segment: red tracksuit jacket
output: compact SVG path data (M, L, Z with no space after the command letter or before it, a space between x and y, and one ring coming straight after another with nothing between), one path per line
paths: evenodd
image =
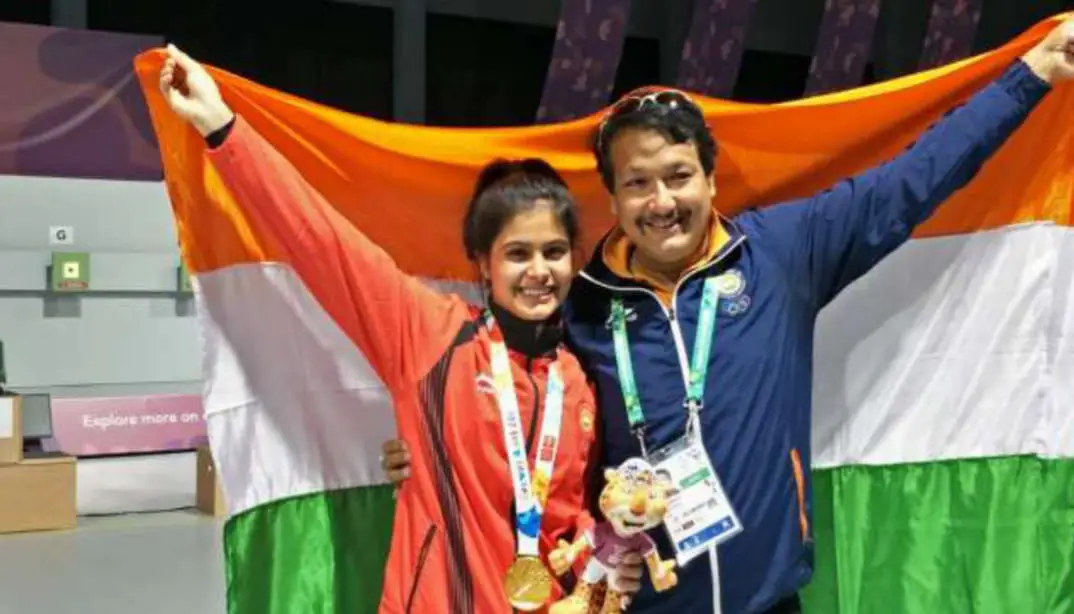
M400 489L380 611L389 614L413 613L497 614L511 612L501 588L504 574L514 558L513 491L496 399L479 385L478 378L489 373L489 331L478 323L478 312L459 297L441 294L400 270L389 256L362 234L305 182L300 174L239 116L223 144L209 151L210 160L258 233L289 238L284 248L298 276L378 372L392 394L400 436L408 443L412 459L411 476ZM544 558L560 536L568 538L591 521L586 511L589 465L598 458L595 447L597 413L593 393L576 358L562 347L557 351L565 386L562 432L541 530L541 554ZM549 359L527 360L515 354L511 365L523 424L528 426L544 402ZM529 450L531 469L536 445Z

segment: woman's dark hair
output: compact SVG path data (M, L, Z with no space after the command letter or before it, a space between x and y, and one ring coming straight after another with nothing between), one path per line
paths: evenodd
M548 163L541 159L531 158L520 160L498 159L485 166L478 177L463 223L463 241L468 259L475 260L480 256L489 254L493 243L505 225L518 214L531 210L541 201L551 206L554 213L566 232L572 249L576 246L579 230L577 207L564 180Z

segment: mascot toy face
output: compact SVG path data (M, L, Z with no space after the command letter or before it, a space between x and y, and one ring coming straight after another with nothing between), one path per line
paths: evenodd
M615 469L606 469L605 474L606 484L601 493L599 506L607 521L611 523L616 533L624 537L640 533L658 526L662 523L667 510L668 499L671 494L671 485L665 480L658 477L649 463L639 459L630 459Z

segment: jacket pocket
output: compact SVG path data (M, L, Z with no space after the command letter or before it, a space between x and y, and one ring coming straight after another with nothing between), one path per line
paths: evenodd
M790 449L790 457L796 489L796 497L799 526L801 534L801 538L803 542L811 541L809 520L806 508L806 488L805 477L799 451L795 448Z
M432 545L433 540L437 532L437 526L434 524L429 526L422 541L418 554L418 558L412 583L405 607L406 614L410 614L417 591L423 570Z

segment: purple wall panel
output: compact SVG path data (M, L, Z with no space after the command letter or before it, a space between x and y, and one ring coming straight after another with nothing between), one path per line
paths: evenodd
M879 14L880 0L827 0L807 83L805 94L809 96L860 86L865 67L869 60L875 28Z
M6 84L0 98L0 174L141 180L160 180L162 176L157 145L144 99L133 71L133 59L139 52L162 44L162 39L154 37L7 23L0 23L0 37L5 51L0 55L0 82Z
M627 21L630 9L630 0L564 0L558 24L555 43L537 116L539 122L556 122L580 117L596 111L608 103L613 87L625 37Z
M920 69L925 70L953 62L966 57L971 53L981 14L981 0L934 0L919 65Z
M746 32L758 0L695 0L691 27L683 48L678 74L677 85L682 89L719 98L729 98L733 92L741 62Z

